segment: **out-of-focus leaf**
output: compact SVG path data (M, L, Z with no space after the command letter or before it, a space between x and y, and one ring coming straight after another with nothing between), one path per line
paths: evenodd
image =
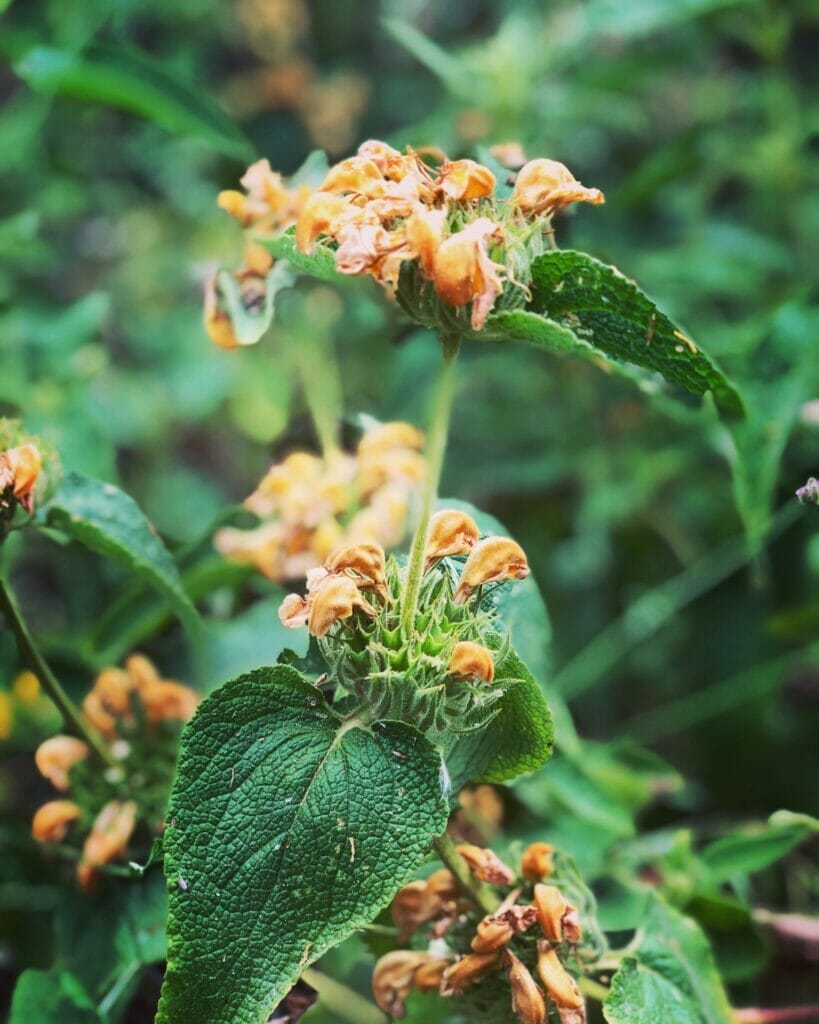
M40 510L38 520L41 525L56 529L140 576L164 594L189 632L195 634L199 627L198 615L183 586L173 559L147 519L132 498L113 485L72 472L66 475L53 498Z
M238 160L250 160L253 156L252 146L220 106L201 89L176 77L160 62L139 51L124 47L93 45L80 54L49 47L36 47L23 54L14 64L14 71L33 89L50 94L60 94L102 103L125 110L152 121L172 133L195 136L209 143L215 150Z
M101 1019L79 980L68 971L29 970L23 972L18 980L14 991L8 1024L97 1024L101 1024Z
M252 312L247 309L242 299L242 292L239 284L230 272L223 270L217 274L217 284L231 322L235 336L242 346L251 345L259 341L271 324L274 314L275 298L282 289L292 286L294 279L286 261L278 260L272 267L266 276L262 308L257 312Z
M720 884L736 877L762 871L787 855L811 833L806 826L795 825L788 827L767 827L761 831L735 834L722 837L705 848L700 855L708 870L711 883Z

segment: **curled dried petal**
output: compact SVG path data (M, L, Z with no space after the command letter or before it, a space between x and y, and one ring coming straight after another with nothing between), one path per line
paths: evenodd
M496 181L495 177L488 168L470 159L464 159L453 161L447 161L442 165L436 185L448 200L470 201L491 196L494 190Z
M297 220L295 235L297 248L302 252L309 253L320 236L325 235L334 235L340 226L358 213L357 209L353 207L342 197L329 192L318 191L312 194L305 203Z
M4 491L11 489L12 495L29 514L33 509L34 493L42 465L42 456L37 446L32 443L26 443L0 453L0 501Z
M299 594L292 593L287 595L283 600L278 612L281 623L288 628L298 628L307 625L310 609L307 601Z
M84 760L89 755L89 747L84 741L71 736L59 735L50 738L41 743L35 753L35 764L41 775L50 781L55 788L62 792L68 790L70 769L76 764Z
M512 996L512 1007L522 1024L546 1024L546 1005L541 991L527 967L507 949L504 953L504 960L510 984Z
M446 210L415 206L404 224L406 245L412 258L417 260L424 274L429 278L433 278L436 253L442 242L446 218Z
M455 604L464 604L477 587L489 583L525 578L529 573L527 558L521 547L513 539L502 537L488 537L474 546L465 564L454 598Z
M477 643L470 641L460 641L453 649L448 668L449 674L457 678L466 679L478 678L490 684L494 678L494 658L492 652L487 648Z
M492 261L488 253L489 242L503 240L502 226L485 217L481 217L445 240L438 249L434 259L433 281L439 297L448 305L461 306L472 303L471 321L473 329L480 331L503 288L504 266Z
M316 637L323 637L333 625L341 620L349 617L357 610L374 619L377 613L361 594L354 581L348 576L330 576L319 585L310 597L309 606L308 631Z
M430 521L425 550L425 572L438 559L455 555L468 554L479 538L480 532L475 520L467 513L457 510L442 510L433 515Z
M435 975L442 975L447 962L428 953L409 950L396 950L381 956L375 965L372 982L372 988L375 1001L380 1008L391 1017L401 1019L406 1014L405 1001L417 982L419 971L422 990L429 990L429 985Z
M537 882L550 875L553 870L553 857L554 849L551 844L544 842L536 842L529 845L524 851L521 858L521 876L529 881Z
M499 950L505 947L515 933L511 923L502 917L490 915L478 923L476 936L472 939L471 946L472 950L477 953L486 953Z
M81 808L75 803L68 800L55 800L42 805L35 813L32 822L32 837L39 843L55 843L63 840L70 824L81 816Z
M370 587L382 595L386 595L386 578L385 574L386 564L385 552L382 546L373 542L355 544L346 544L335 549L325 562L325 568L331 573L337 574L347 572L353 572L357 574L359 586Z
M355 156L341 161L330 168L320 187L320 191L342 195L357 194L369 197L376 197L382 194L384 188L383 175L376 162L365 157Z
M604 195L599 189L587 188L577 181L569 169L561 163L547 159L535 159L524 165L518 173L513 193L512 200L523 212L530 214L549 213L557 211L572 203L580 201L598 204L604 203Z
M534 905L543 934L552 943L559 943L565 940L573 944L579 942L582 935L577 910L563 895L557 887L538 883L534 888Z
M486 953L471 953L464 956L454 963L449 965L443 973L440 989L441 996L449 996L462 994L466 988L479 981L489 973L499 968L501 964L500 952L494 951Z
M478 879L493 885L508 885L514 880L515 874L490 848L481 848L471 844L460 844L457 848L458 852L466 862L472 872Z
M95 873L95 868L108 863L124 853L136 824L137 804L133 801L124 801L112 800L100 811L84 844L81 859L77 869L78 880L85 889L92 883Z
M539 940L537 946L538 954L537 969L544 986L551 999L560 1006L577 1009L583 1005L583 998L575 980L566 970L555 951L547 940Z

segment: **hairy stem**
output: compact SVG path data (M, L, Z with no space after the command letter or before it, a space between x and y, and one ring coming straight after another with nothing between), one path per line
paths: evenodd
M501 902L488 886L474 877L463 859L458 852L455 844L449 835L445 834L434 840L433 846L440 859L450 870L463 890L481 910L488 914L495 913Z
M442 338L443 350L443 365L439 379L428 429L426 450L427 470L422 498L420 516L412 541L402 602L401 623L402 633L406 639L411 635L416 616L418 598L423 572L425 550L428 528L440 481L445 452L454 393L455 365L461 339L457 336L446 336Z
M103 762L114 768L117 763L97 733L83 718L54 675L37 648L6 581L0 576L0 610L10 630L14 633L21 659L34 672L43 688L62 715L67 729L75 735L84 740Z

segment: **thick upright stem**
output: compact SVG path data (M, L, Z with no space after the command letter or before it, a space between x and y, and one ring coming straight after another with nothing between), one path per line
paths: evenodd
M457 336L442 337L443 351L443 366L439 379L428 429L426 451L427 469L419 519L412 541L402 602L401 625L403 636L407 639L411 634L416 615L418 598L423 573L425 549L429 523L438 491L446 447L454 391L455 365L461 339Z
M83 718L54 675L37 648L6 581L0 577L0 610L9 628L14 633L21 658L34 673L45 691L61 713L68 730L85 741L104 763L112 767L116 766L116 761L99 736Z
M491 889L473 876L464 860L460 855L454 842L449 835L445 834L435 839L433 845L436 853L453 874L462 890L472 899L476 906L487 914L492 914L498 909L500 902Z

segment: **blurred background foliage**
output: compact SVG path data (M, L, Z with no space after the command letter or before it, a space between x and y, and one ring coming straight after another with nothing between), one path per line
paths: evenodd
M601 757L600 771L630 814L659 794L641 826L664 837L683 876L687 869L683 821L707 838L742 818L763 819L779 807L819 813L815 747L819 720L819 511L795 507L793 492L819 465L819 316L814 288L819 257L819 103L817 99L819 14L811 0L579 0L431 3L426 0L174 0L3 0L0 42L6 61L0 80L0 414L19 416L58 447L66 466L119 483L137 499L186 564L202 566L213 521L248 494L273 457L315 441L287 350L316 324L286 309L261 346L232 354L211 347L201 326L201 285L211 268L240 260L240 233L214 202L257 154L288 174L317 146L338 159L368 136L470 156L482 145L518 139L529 155L557 158L608 197L605 208L579 210L558 223L558 241L613 263L635 279L738 381L748 399L749 419L727 427L705 406L673 406L583 362L550 358L522 347L469 346L464 356L444 489L498 516L527 550L552 618L550 689L569 698L580 735L609 744L638 741L662 756L687 781L671 785L666 768L642 761L629 779L647 787L627 795ZM307 303L337 345L351 426L360 413L421 423L437 356L435 341L402 321L367 281L336 292L320 286ZM40 542L28 545L18 566L20 589L57 668L82 693L99 652L119 657L126 647L99 642L100 616L140 606L150 625L164 622L121 575L71 547L55 554ZM236 577L212 560L222 590L209 588L211 670L188 664L177 632L134 638L172 670L212 686L231 670L264 660L274 588L253 584L253 618L232 622ZM41 791L28 767L33 743L56 724L45 709L12 698L4 714L13 753L2 778L4 804L25 816ZM552 789L517 808L575 824L576 857L599 829L628 830L595 790L587 815L568 760L555 762ZM798 858L769 891L799 908L818 898L816 881ZM16 963L37 962L38 913L22 914L12 898L2 935L17 930ZM22 906L30 867L3 853ZM10 689L15 661L9 638L0 636L0 666ZM49 910L48 888L38 884L36 898Z

